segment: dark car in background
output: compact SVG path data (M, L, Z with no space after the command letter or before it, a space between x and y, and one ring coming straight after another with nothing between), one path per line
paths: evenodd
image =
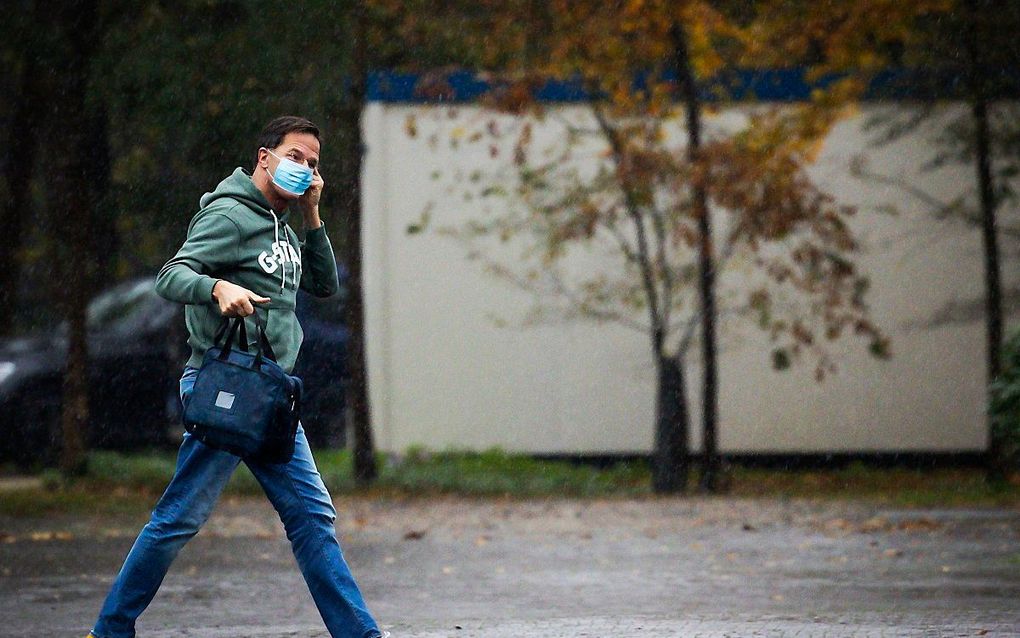
M129 280L98 294L87 307L90 417L86 440L89 447L124 450L178 445L182 433L178 380L189 353L182 305L167 301L155 293L153 276ZM60 324L52 331L0 341L0 461L29 465L54 463L59 449L62 381L67 349L66 324ZM298 296L297 314L306 336L293 372L305 381L306 397L302 409L302 422L311 445L337 447L345 445L344 390L346 384L345 359L348 330L341 324L343 293L321 300L302 292Z

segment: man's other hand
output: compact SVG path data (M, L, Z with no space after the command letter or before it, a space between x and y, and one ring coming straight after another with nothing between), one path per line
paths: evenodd
M221 314L228 317L239 316L248 316L254 313L252 302L261 303L270 302L269 298L261 296L250 290L224 280L218 280L213 287L212 296L218 302Z

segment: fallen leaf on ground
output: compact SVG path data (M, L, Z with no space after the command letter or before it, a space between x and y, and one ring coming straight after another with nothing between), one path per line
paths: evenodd
M937 521L927 518L919 518L921 519L906 520L899 522L896 526L897 529L905 531L932 531L941 528L943 525Z
M75 537L69 532L63 531L39 531L37 532L32 532L29 537L33 541L69 540L71 540Z
M859 527L859 531L863 533L877 532L886 530L890 528L889 520L881 517L873 517L863 522Z

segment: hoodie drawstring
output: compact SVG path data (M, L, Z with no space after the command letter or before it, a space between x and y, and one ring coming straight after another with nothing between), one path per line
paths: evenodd
M279 243L279 221L274 211L270 208L270 212L274 220L274 244L273 244L275 251L279 251L278 254L280 258L281 272L281 286L280 290L284 291L285 274L286 266L285 268L286 260L282 252L282 248Z
M270 212L274 220L274 248L279 251L281 270L281 291L283 291L286 280L286 263L291 260L291 256L294 252L294 248L289 239L289 234L285 230L284 234L287 247L286 253L280 244L279 225L280 223L274 211L270 208ZM300 254L300 245L297 249L298 263L292 267L291 282L296 290L297 287L297 270L300 266L301 255Z
M294 288L296 289L298 285L298 269L301 268L301 256L300 245L296 245L296 250L297 259L292 268ZM290 247L289 238L289 232L288 234L287 240ZM295 252L291 247L288 252Z

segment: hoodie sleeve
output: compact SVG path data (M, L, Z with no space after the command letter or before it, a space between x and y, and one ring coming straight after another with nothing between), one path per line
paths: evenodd
M324 224L317 228L305 232L305 241L301 243L301 261L302 275L300 279L300 288L317 297L330 297L338 291L339 285L336 261Z
M186 304L204 304L213 302L211 292L217 280L211 274L237 263L240 240L240 232L236 224L224 213L210 212L197 218L189 229L187 238L175 256L162 267L156 277L155 291L161 296L171 301Z

